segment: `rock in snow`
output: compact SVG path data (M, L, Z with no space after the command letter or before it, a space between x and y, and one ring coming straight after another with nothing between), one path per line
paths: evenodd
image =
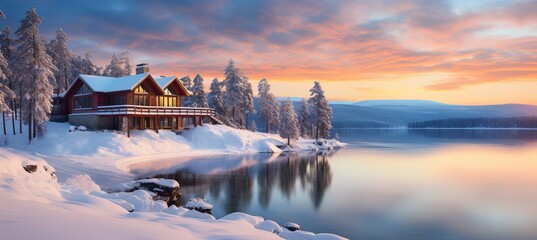
M283 226L285 228L291 231L295 231L300 230L300 225L299 225L295 223L290 222L286 222Z
M39 168L39 165L35 164L23 164L22 168L28 173L33 173L38 172ZM43 171L50 174L51 179L55 180L56 178L56 173L52 167L46 165L42 165L42 167Z
M195 210L199 212L204 213L212 214L213 205L210 204L206 202L205 201L203 198L194 198L192 199L186 203L184 207L191 210Z
M178 197L180 196L179 189L179 184L177 181L169 179L161 179L153 178L151 179L141 179L120 184L110 187L108 191L115 192L133 192L141 189L146 190L153 193L152 198L154 200L161 200L167 203L169 206L178 204Z

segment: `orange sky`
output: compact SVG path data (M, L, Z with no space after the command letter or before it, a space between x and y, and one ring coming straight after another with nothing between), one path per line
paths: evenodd
M306 97L314 81L320 81L328 97L333 100L400 99L425 99L457 104L537 103L537 0L490 0L485 1L451 0L389 0L383 1L367 0L298 1L270 0L234 1L230 0L208 1L143 1L137 2L96 0L87 2L60 0L52 0L45 3L25 0L7 2L2 8L9 16L3 23L16 30L25 11L35 4L44 21L40 28L43 35L49 40L57 28L62 27L70 37L70 46L76 54L90 53L99 65L108 64L113 53L129 51L132 64L144 62L150 63L153 73L180 76L200 74L205 78L207 87L214 76L223 80L223 71L228 60L232 58L255 85L262 78L267 78L273 86L274 94L280 97Z

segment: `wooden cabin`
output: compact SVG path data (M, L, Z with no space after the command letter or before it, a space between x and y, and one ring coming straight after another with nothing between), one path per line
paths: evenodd
M86 75L79 75L64 93L53 96L53 106L51 120L66 120L76 126L85 126L90 129L112 129L117 130L142 129L165 129L176 130L185 128L187 121L195 126L200 125L207 119L212 123L220 123L212 108L203 108L181 107L181 98L191 94L182 84L177 77L156 77L144 71L149 67L137 65L137 74L123 77L110 77Z

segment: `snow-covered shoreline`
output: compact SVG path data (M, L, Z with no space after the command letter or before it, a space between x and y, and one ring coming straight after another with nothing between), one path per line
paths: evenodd
M155 210L156 212L140 212L128 213L124 199L143 199L149 196L137 191L136 196L124 195L111 195L98 191L92 193L79 189L89 185L90 190L96 190L94 180L74 180L70 177L82 174L88 174L98 182L103 182L132 180L135 176L129 172L132 165L169 158L188 163L195 156L213 156L225 154L252 154L262 152L301 151L314 151L342 146L341 142L333 141L298 140L290 147L286 146L285 140L274 134L256 133L245 130L238 130L223 126L208 125L192 129L180 135L167 131L133 131L130 138L113 131L83 131L69 132L69 125L65 123L47 123L48 132L43 138L35 140L30 144L26 143L25 135L9 136L7 145L0 149L0 155L7 161L0 170L2 185L0 191L3 196L2 220L17 219L19 223L7 224L3 225L10 234L11 238L33 238L29 235L17 235L19 231L29 226L39 228L53 236L60 238L72 238L72 235L57 233L58 227L44 220L53 216L68 221L67 225L78 222L106 228L106 238L124 239L128 237L134 239L143 238L152 231L165 232L162 236L181 235L188 239L212 238L237 239L277 239L281 237L288 239L339 239L339 236L331 234L315 234L308 232L291 232L287 230L274 230L274 222L242 213L216 220L212 218L197 219L201 215L172 207L163 209L162 203L155 202L142 204L146 210ZM59 180L45 180L40 172L38 180L29 179L21 165L34 161L41 165L57 171ZM94 237L90 233L96 230L86 226L73 229L74 233ZM34 199L33 184L43 189L39 198ZM122 233L111 228L123 229L132 224L134 230L128 233ZM13 182L17 183L15 188L22 186L29 191L22 192L12 188ZM35 216L25 212L27 208L37 209ZM81 182L83 187L73 187L73 182ZM108 228L102 224L92 224L104 219ZM103 180L111 176L118 178L113 180ZM26 180L18 182L20 175ZM92 216L86 216L87 212L92 212ZM45 201L51 206L42 205Z
M336 140L318 140L322 147L314 140L302 139L292 142L292 147L288 148L285 140L277 135L236 129L221 125L206 125L188 130L179 136L170 131L161 131L157 132L150 130L132 130L130 138L116 131L80 131L70 132L71 125L65 123L48 122L47 127L47 133L41 138L36 139L29 145L25 134L7 135L7 143L4 147L11 148L39 156L55 166L59 173L58 176L60 180L64 180L71 175L89 173L97 183L103 183L98 175L112 172L122 179L133 178L130 172L130 165L146 162L172 158L176 161L191 161L193 157L199 157L238 154L253 154L265 152L275 153L285 151L314 151L331 149L344 146Z

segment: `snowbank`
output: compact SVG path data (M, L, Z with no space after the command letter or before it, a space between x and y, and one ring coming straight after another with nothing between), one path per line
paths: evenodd
M0 189L2 190L1 199L3 203L3 195L8 194L20 200L31 200L47 202L60 199L61 196L55 175L55 169L42 159L31 155L9 149L0 148Z
M329 150L342 147L341 143L335 140L308 140L302 139L292 142L291 146L286 146L286 140L277 135L236 129L222 125L205 125L185 131L182 135L178 135L171 131L163 130L158 133L152 130L132 130L130 138L116 131L72 131L73 127L67 123L47 122L47 133L41 138L36 139L29 145L25 134L11 135L7 136L8 147L38 155L46 160L60 171L59 179L63 181L72 175L89 174L97 183L102 182L102 178L109 178L113 176L125 180L134 177L129 174L131 165L166 158L172 158L185 157L184 161L190 161L186 157L216 155L239 154L250 154L263 152L300 151L318 151ZM7 125L8 132L11 132L11 125Z
M288 151L313 150L327 150L344 147L341 143L335 140L308 140L302 139L292 142L291 147L287 146L286 141L277 135L236 129L223 125L205 125L188 130L179 135L167 130L163 130L158 133L152 130L132 130L130 138L116 131L72 131L73 127L67 123L47 122L47 133L41 138L36 139L29 145L25 134L7 135L7 146L28 152L45 155L68 156L103 157L110 158L167 154L179 154L183 156L196 155L211 149L213 154L280 152L284 149Z
M95 183L88 174L81 174L79 175L75 175L71 177L68 178L65 182L66 185L74 187L84 191L90 192L97 191L101 191L101 190L100 186Z
M132 131L130 139L117 131L81 131L85 128L71 126L66 123L48 122L45 136L28 143L26 134L9 135L5 138L7 146L0 147L0 220L0 230L6 239L33 239L42 237L62 239L141 239L152 239L157 234L163 238L174 238L179 235L184 239L276 239L280 237L292 239L309 239L316 234L296 231L291 233L269 220L242 213L234 213L216 221L212 215L182 208L167 207L166 203L153 198L152 192L140 189L129 192L105 193L97 182L128 182L135 177L130 172L130 166L172 157L187 164L205 165L212 171L229 169L251 163L246 160L224 163L217 161L193 162L193 156L201 156L231 154L249 154L263 152L278 153L284 151L321 151L342 147L340 142L329 140L297 140L287 147L286 140L276 135L240 130L220 125L206 125L194 128L178 135L170 131ZM180 187L174 180L146 180L162 186ZM12 125L7 125L9 133Z
M53 168L42 159L10 149L0 148L0 195L2 196L0 206L0 230L6 239L35 239L44 237L54 239L152 239L156 236L163 239L181 237L181 239L277 239L281 237L289 239L336 239L343 239L335 235L317 234L302 231L289 232L271 221L266 221L262 218L242 213L233 213L218 220L208 214L173 206L168 209L163 201L153 201L151 193L143 190L137 190L131 193L105 193L86 175L72 177L62 185L57 183ZM24 166L37 166L29 172ZM176 186L175 183L167 183L171 186Z

